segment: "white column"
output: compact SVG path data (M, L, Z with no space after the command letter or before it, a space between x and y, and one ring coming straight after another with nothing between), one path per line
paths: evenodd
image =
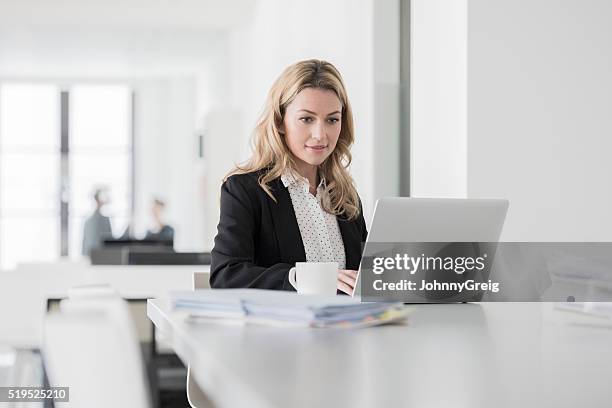
M467 197L467 0L411 0L411 127L411 195L418 197Z

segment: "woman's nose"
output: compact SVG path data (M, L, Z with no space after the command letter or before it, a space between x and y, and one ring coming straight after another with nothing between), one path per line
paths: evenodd
M312 130L311 137L314 139L318 140L322 140L325 134L325 129L323 125L315 125Z

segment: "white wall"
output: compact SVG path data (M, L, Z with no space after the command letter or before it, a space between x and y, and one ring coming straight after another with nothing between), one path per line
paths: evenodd
M143 236L147 229L153 227L151 214L152 198L158 197L166 201L165 215L167 222L175 228L175 249L190 250L202 249L202 234L196 227L194 219L203 209L197 196L196 189L198 181L197 164L197 141L195 133L196 111L196 79L191 77L173 77L168 79L142 80L135 82L136 111L135 116L135 142L134 146L136 187L135 233L139 236Z
M612 148L612 2L605 0L568 1L564 0L469 0L469 62L468 115L469 145L468 190L470 197L506 197L510 199L510 208L504 234L506 240L610 240L612 236L612 165L610 159Z
M411 196L420 197L452 197L461 198L467 196L467 67L467 0L411 0L411 44L410 61L411 65L410 92L410 152L410 176Z
M93 78L97 79L155 77L174 75L186 75L206 70L214 61L215 54L224 48L226 35L224 31L203 29L199 30L179 28L162 29L154 28L143 29L130 27L67 25L52 25L30 26L25 25L20 27L0 26L0 76L5 77L38 78Z
M220 211L220 189L223 178L234 165L241 161L242 147L245 138L243 134L243 116L240 110L220 107L222 108L210 110L204 119L205 125L203 130L204 140L204 158L201 164L203 195L205 203L202 224L202 232L206 231L205 238L205 247L211 249L214 245L214 238L216 234Z
M588 241L609 240L612 236L612 186L608 179L612 169L608 156L612 146L610 113L612 109L612 27L612 3L603 0L573 1L545 0L530 1L498 0L412 0L412 76L411 80L412 134L412 194L416 196L501 197L510 199L510 208L502 239L513 241Z

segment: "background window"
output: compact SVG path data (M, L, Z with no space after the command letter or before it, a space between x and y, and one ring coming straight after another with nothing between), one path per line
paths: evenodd
M43 262L57 259L60 244L59 191L60 169L60 100L58 87L51 85L19 84L8 84L0 86L0 265L3 269L15 266L17 262Z
M8 269L25 262L55 262L62 253L61 247L67 248L71 259L80 259L84 219L90 215L94 207L92 196L96 187L103 186L110 190L111 201L104 211L111 219L114 235L120 235L129 223L132 205L132 90L126 85L75 85L70 88L62 106L62 93L59 86L52 84L7 83L0 85L0 268ZM61 235L61 225L68 225L68 234ZM67 129L67 133L62 140L62 129ZM62 107L68 113L62 117ZM66 211L62 213L62 200Z

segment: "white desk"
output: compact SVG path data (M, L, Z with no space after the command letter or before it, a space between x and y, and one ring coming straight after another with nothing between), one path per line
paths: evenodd
M197 381L219 407L494 407L612 407L612 329L568 325L556 322L561 312L553 311L551 304L513 303L434 305L417 305L409 326L392 326L342 331L307 329L283 329L258 326L240 326L186 323L180 314L171 312L164 299L149 300L148 315L158 328L169 335L174 349L184 362L191 364Z

